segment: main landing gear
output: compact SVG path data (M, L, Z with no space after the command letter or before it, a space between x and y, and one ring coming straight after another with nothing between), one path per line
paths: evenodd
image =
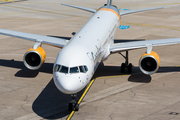
M131 74L132 72L132 63L128 63L128 51L126 51L126 55L125 57L122 53L118 53L121 54L125 59L125 63L122 63L121 66L121 73L125 73L126 69L128 73Z
M69 104L69 108L68 106L69 110L70 111L78 111L79 109L79 104L77 102L76 97L77 99L77 94L73 94L75 95L71 95L72 99Z

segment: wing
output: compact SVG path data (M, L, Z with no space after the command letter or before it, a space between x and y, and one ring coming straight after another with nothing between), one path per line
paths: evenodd
M88 8L78 6L72 5L61 3L61 5L63 5L75 8L83 10L94 13L98 10L94 9Z
M64 39L63 39L52 37L45 36L33 34L21 32L14 31L2 29L0 29L0 34L1 34L5 35L19 38L28 40L38 42L43 43L57 47L61 47L60 48L64 47L67 43L68 42Z
M124 43L112 44L110 48L111 53L115 53L125 51L137 49L144 48L150 48L152 50L151 48L154 46L157 46L168 45L180 43L180 38L173 38L171 39L166 39L154 40L142 41L132 42ZM148 52L148 49L147 50Z
M122 11L118 12L121 14L119 15L125 15L134 13L139 12L147 11L152 10L161 9L165 7L159 7L157 8L151 8L147 9L133 10Z

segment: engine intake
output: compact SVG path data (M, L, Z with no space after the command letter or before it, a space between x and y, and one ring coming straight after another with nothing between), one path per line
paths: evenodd
M23 62L24 60L24 64L28 69L32 70L36 70L40 68L44 62L46 57L46 54L43 48L39 47L36 49L31 48L25 53L24 57Z
M159 68L160 63L160 59L158 54L156 52L152 51L150 54L144 53L141 57L139 61L139 67L141 71L145 74L150 75L156 72L157 72L157 71Z

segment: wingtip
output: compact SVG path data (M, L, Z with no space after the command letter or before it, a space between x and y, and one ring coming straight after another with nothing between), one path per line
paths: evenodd
M61 5L67 5L65 3L61 3Z
M156 7L158 8L154 8L157 9L164 9L164 7Z

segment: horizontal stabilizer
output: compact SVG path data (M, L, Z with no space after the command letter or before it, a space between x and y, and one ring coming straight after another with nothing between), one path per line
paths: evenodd
M98 10L94 9L88 8L78 6L72 5L61 3L61 5L65 5L66 6L75 8L83 10L94 13Z
M120 11L120 15L125 15L134 13L146 11L159 9L163 9L165 7L161 7L157 8L152 8L146 9L134 10Z

